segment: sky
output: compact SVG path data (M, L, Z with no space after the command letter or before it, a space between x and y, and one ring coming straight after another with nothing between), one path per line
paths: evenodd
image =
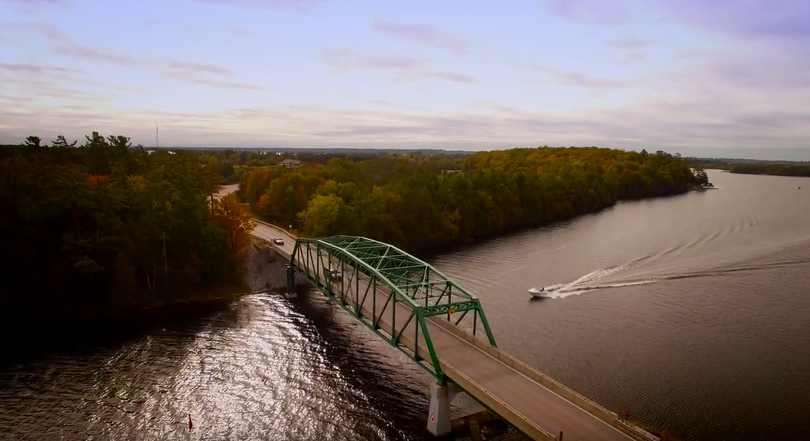
M162 146L439 148L477 150L546 145L590 145L637 150L764 149L781 152L802 148L810 160L810 0L549 0L467 1L299 0L0 0L0 142L18 143L31 134L50 140L61 134L82 141L89 132L130 136L135 144L154 145L157 123Z

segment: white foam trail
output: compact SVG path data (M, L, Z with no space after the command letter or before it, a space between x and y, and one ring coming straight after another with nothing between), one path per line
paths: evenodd
M584 275L570 283L565 284L561 284L563 290L574 288L584 284L606 279L629 268L625 266L617 266L614 267L593 271Z
M582 294L598 290L633 286L644 285L659 282L659 279L647 279L638 281L621 283L609 284L576 288L566 288L563 284L547 287L548 293L546 297L553 299L559 299ZM557 286L562 287L562 289L558 289Z
M621 272L632 268L632 265L626 266L621 265L590 272L569 283L563 283L545 286L545 290L548 292L545 297L553 299L559 299L575 295L580 295L584 293L596 290L648 284L657 282L659 279L648 279L632 281L620 283L594 285L594 282L598 282L609 278Z

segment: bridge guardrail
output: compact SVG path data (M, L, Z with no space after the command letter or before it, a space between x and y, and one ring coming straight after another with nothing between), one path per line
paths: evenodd
M452 365L440 359L440 363L444 372L449 374L453 381L466 391L478 389L484 393L478 398L481 402L494 411L500 407L507 410L523 422L519 424L512 423L525 434L531 436L533 440L542 441L556 441L558 437L536 426L525 416L498 398L484 387L479 385L470 377L463 373Z
M478 398L481 402L494 411L505 409L523 422L517 424L513 423L516 427L537 441L555 441L559 438L541 428L534 425L529 419L506 403L499 399L492 393L483 387L474 382L474 380L456 368L439 357L439 361L445 373L452 372L451 376L454 382L466 391L475 390L479 390L484 393ZM399 336L400 342L413 351L422 358L429 359L430 356L427 349L422 345L415 345L414 339L404 334ZM387 332L391 333L395 331L393 327L384 317L379 322L380 327ZM365 305L360 311L367 315L371 315L371 311Z
M294 239L297 237L291 233L287 230L283 228L278 226L261 220L254 217L250 219L256 223L262 224L276 229L282 231Z
M613 426L622 432L638 441L660 441L660 438L641 428L618 417L616 417L613 422Z
M434 322L455 335L482 350L511 368L533 380L564 398L608 424L621 430L631 436L644 436L644 438L636 438L642 441L661 441L658 437L638 427L620 419L617 414L605 408L566 386L507 353L495 348L480 340L450 325L437 317Z
M253 234L252 233L250 234L253 239L260 241L260 242L269 244L270 242L264 238Z

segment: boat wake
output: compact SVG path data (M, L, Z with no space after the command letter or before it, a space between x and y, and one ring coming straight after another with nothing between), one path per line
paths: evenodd
M805 267L810 265L810 258L800 258L769 262L759 262L755 264L747 264L742 262L738 265L700 270L678 272L667 274L662 272L674 269L674 266L639 272L632 274L625 278L618 278L622 273L635 268L633 265L612 267L591 272L571 282L546 286L540 297L558 299L600 290L612 289L650 284L682 279L729 275L742 272L749 272L797 266Z

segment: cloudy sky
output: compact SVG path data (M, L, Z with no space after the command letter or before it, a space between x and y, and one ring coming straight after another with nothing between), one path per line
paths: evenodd
M479 149L544 145L594 145L632 149L746 148L759 147L782 149L810 146L810 0L411 0L405 1L357 0L0 0L0 142L18 142L31 133L50 140L59 133L76 140L93 131L130 136L136 144L154 145L155 123L159 124L161 146L238 146L429 147Z

